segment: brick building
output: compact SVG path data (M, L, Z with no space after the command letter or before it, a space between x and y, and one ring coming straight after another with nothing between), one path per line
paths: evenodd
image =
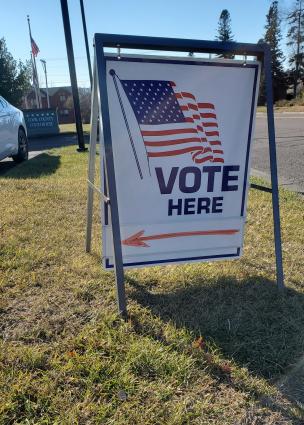
M50 107L57 110L59 124L71 123L75 122L74 112L73 107L72 92L71 87L67 86L68 87L51 87L48 89L49 93L50 103ZM35 91L32 89L24 98L24 109L33 109L37 107L36 100ZM42 88L40 90L42 103L42 107L47 109L47 96L46 89Z

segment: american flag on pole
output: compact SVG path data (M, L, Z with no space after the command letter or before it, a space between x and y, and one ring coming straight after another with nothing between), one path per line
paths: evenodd
M39 82L36 68L34 62L33 58L31 59L32 61L32 78L34 87L39 87Z
M224 154L220 138L215 108L212 103L204 103L197 101L195 96L191 93L178 90L175 83L171 81L147 80L119 80L122 86L137 120L146 149L148 158L167 157L187 154L191 154L193 162L198 164L207 162L224 163Z
M32 37L31 35L31 45L32 53L34 57L38 57L37 56L40 51L39 48L36 43Z

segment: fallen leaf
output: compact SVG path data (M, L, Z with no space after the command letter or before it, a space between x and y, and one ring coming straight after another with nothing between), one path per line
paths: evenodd
M224 363L220 365L220 367L223 373L230 374L231 372L231 367L228 363Z
M193 348L197 348L202 349L205 347L205 342L203 338L203 337L200 336L199 338L192 343Z

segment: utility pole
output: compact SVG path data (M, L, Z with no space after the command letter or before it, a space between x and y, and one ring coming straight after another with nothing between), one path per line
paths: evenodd
M301 28L302 8L302 0L300 0L299 5L298 23L297 40L297 46L296 63L294 87L294 98L296 98L297 92L297 85L299 76L300 56L301 36ZM302 54L301 56L301 61L302 59Z
M47 74L46 61L42 59L40 61L42 64L45 75L46 88L47 96L47 105L49 109L50 107L49 93L48 88Z
M84 37L85 38L86 52L88 65L89 73L91 87L92 89L92 70L91 63L90 52L89 48L87 31L85 14L83 0L80 0L80 5L82 18Z
M73 98L76 126L78 138L78 144L79 148L76 150L79 152L83 152L87 150L85 146L83 132L81 116L79 97L77 81L76 73L74 56L72 40L70 23L68 7L67 0L61 0L61 6L63 22L66 44L67 54L68 58L69 68L71 83Z

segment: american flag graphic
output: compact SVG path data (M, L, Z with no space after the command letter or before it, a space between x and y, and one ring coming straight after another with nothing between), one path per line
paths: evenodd
M35 56L36 57L40 51L39 48L33 38L31 36L31 47L33 56Z
M147 80L119 80L129 101L138 123L147 153L148 158L167 157L187 154L191 154L192 160L198 164L207 162L224 163L224 154L220 138L215 108L212 103L202 103L197 101L195 96L191 93L178 90L175 83L171 81Z

